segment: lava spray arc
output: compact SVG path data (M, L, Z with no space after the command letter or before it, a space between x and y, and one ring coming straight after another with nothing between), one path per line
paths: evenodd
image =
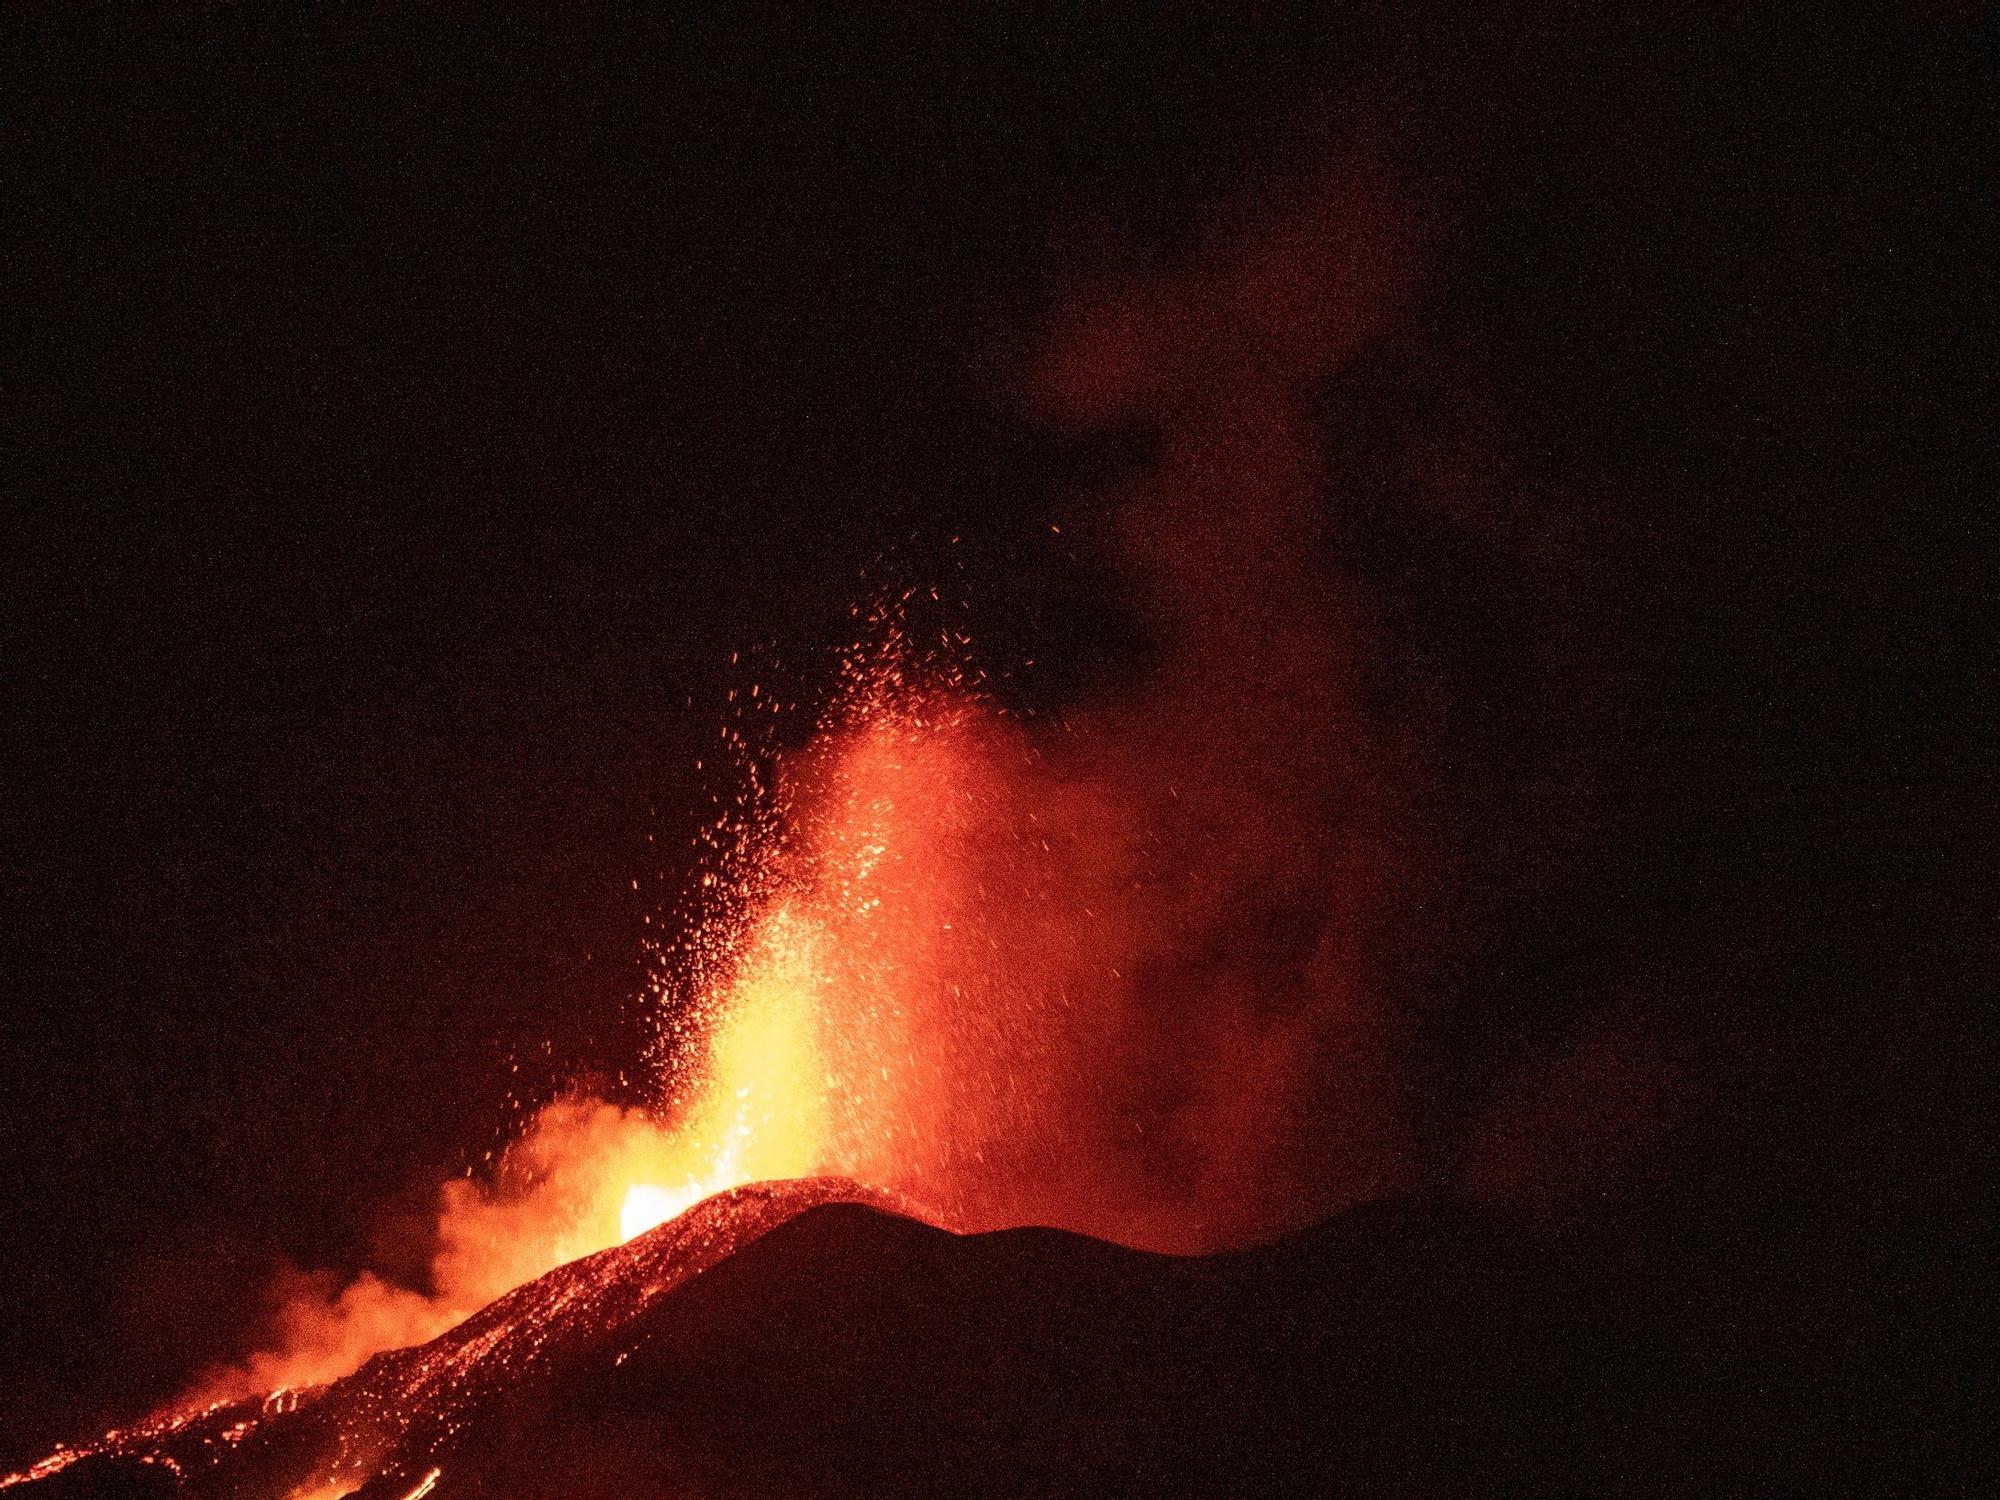
M661 950L650 1003L658 1029L647 1060L660 1092L651 1108L631 1108L572 1093L540 1107L502 1154L490 1179L453 1179L440 1188L429 1292L416 1291L369 1272L336 1290L311 1277L281 1291L268 1346L236 1366L208 1372L188 1396L200 1404L341 1377L378 1352L425 1342L547 1270L634 1237L740 1184L830 1174L916 1193L937 1177L913 1148L934 1135L938 1116L924 1113L927 1039L915 1028L944 1019L909 1004L909 985L924 982L921 930L943 921L937 850L924 848L969 796L973 737L1000 721L953 667L910 668L900 627L885 623L886 644L847 660L842 689L815 742L774 778L737 728L729 731L744 789L701 837L700 899L674 944ZM942 1199L926 1216L950 1223Z

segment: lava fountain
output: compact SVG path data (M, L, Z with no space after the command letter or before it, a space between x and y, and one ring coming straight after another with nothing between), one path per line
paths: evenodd
M663 1140L657 1161L643 1163L644 1178L626 1188L619 1212L619 1237L624 1241L674 1217L708 1196L748 1182L799 1177L814 1173L823 1155L828 1082L819 1063L816 954L811 928L788 905L780 904L760 921L742 975L722 1002L709 1039L706 1072L695 1103Z
M51 1463L98 1451L137 1454L285 1391L368 1392L368 1431L399 1429L435 1401L407 1392L378 1357L489 1361L474 1316L575 1262L621 1285L633 1253L694 1223L733 1224L750 1210L729 1206L758 1183L787 1184L748 1229L686 1231L713 1251L816 1193L860 1194L959 1233L1041 1223L1149 1250L1192 1252L1267 1238L1311 1211L1294 1145L1326 1105L1309 1091L1318 1042L1353 1012L1338 924L1302 928L1269 893L1317 903L1337 838L1319 802L1258 768L1296 753L1267 692L1247 712L1195 711L1175 697L1035 726L1005 715L953 666L960 636L927 656L908 645L892 610L876 619L887 645L850 659L843 691L802 750L760 755L741 726L723 730L746 789L701 832L699 903L657 952L652 1102L640 1109L573 1094L542 1104L490 1171L441 1186L427 1287L418 1290L367 1272L341 1288L310 1280L281 1302L265 1349L200 1381L181 1403L96 1449L65 1449ZM1366 1161L1366 1113L1348 1112L1341 1142ZM1268 983L1267 928L1284 937L1284 985ZM374 1438L343 1446L342 1473L368 1464ZM754 686L741 698L762 714L771 700ZM1301 690L1294 718L1320 706Z
M661 958L652 1003L659 1026L650 1057L658 1095L645 1109L569 1094L538 1107L486 1176L453 1179L440 1187L428 1291L415 1290L368 1272L338 1289L310 1276L281 1289L267 1346L236 1366L208 1372L187 1395L195 1405L332 1380L379 1352L432 1340L497 1298L559 1266L631 1239L714 1195L745 1184L833 1174L903 1194L899 1202L937 1202L927 1217L951 1222L933 1178L908 1153L937 1133L946 1099L913 1088L926 1043L913 1027L939 1018L910 1003L909 986L926 982L920 930L950 920L935 908L950 875L951 849L923 847L940 833L939 811L967 801L966 776L979 774L966 738L995 716L947 670L923 690L910 686L893 625L891 649L848 666L846 687L815 744L774 785L738 728L730 730L746 789L700 837L702 905Z

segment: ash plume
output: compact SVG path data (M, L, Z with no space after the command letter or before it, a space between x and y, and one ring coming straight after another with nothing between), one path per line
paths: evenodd
M1388 1189L1406 1167L1396 1112L1395 1024L1368 971L1384 898L1401 880L1383 747L1356 701L1356 634L1366 623L1324 565L1326 490L1307 404L1320 383L1398 313L1422 254L1417 220L1383 183L1343 170L1292 191L1286 212L1254 219L1221 249L1177 272L1099 291L1064 308L1025 392L1040 421L1074 429L1141 427L1154 461L1085 511L1083 540L1115 555L1154 653L1149 671L1110 702L1072 708L1056 730L1028 729L1003 779L1016 806L1015 846L1033 854L1032 819L1048 849L1021 883L1040 883L1063 943L1021 933L1001 951L1067 951L1066 970L1039 983L1064 995L1064 1010L1035 1028L1054 1055L1020 1071L1055 1079L1003 1219L1052 1222L1155 1248L1194 1250L1245 1242Z

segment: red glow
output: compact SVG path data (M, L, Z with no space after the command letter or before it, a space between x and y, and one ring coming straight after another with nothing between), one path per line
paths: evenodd
M570 1096L541 1107L486 1180L455 1179L441 1188L431 1292L417 1292L368 1273L336 1291L308 1277L282 1303L270 1347L203 1380L190 1400L230 1400L337 1378L380 1351L423 1343L549 1269L632 1238L717 1193L752 1182L837 1174L941 1205L930 1216L944 1221L954 1200L971 1200L950 1174L969 1132L998 1127L990 1113L966 1109L980 1090L954 1086L950 1070L979 1072L979 1060L953 1044L967 987L949 980L960 928L989 962L993 937L962 912L980 873L969 857L981 806L994 798L980 738L1006 732L992 713L955 682L911 690L893 649L850 671L847 690L820 741L761 798L754 768L738 814L721 820L707 837L706 913L683 937L659 986L661 1106L643 1111Z

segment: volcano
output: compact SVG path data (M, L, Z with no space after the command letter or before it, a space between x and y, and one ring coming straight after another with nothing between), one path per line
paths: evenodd
M1061 1230L1027 1228L963 1235L932 1227L886 1193L827 1178L745 1185L623 1244L555 1269L427 1344L379 1355L348 1378L160 1419L57 1454L15 1480L33 1500L147 1495L284 1500L788 1495L1437 1495L1669 1493L1749 1474L1778 1492L1831 1463L1895 1461L1894 1425L1847 1426L1847 1402L1882 1417L1881 1395L1831 1386L1799 1331L1800 1315L1735 1252L1645 1264L1646 1223L1628 1222L1625 1235L1554 1243L1445 1200L1371 1204L1254 1249L1196 1257L1139 1252ZM1790 1329L1794 1346L1746 1385L1739 1363ZM1733 1308L1733 1335L1689 1314Z
M0 1007L0 1488L41 1496L384 1497L1970 1494L1988 1404L1975 1238L1991 1175L1992 801L1992 289L1990 28L1974 7L1909 6L1900 26L1645 9L1342 5L1052 24L896 6L488 28L423 7L52 6L23 28L16 402L34 459L8 482L1 892L20 962Z
M1540 1291L1508 1271L1500 1241L1451 1211L1376 1208L1246 1252L1194 1258L1146 1254L1062 1231L1029 1228L963 1236L929 1226L887 1195L834 1178L735 1188L622 1245L558 1268L427 1344L378 1356L350 1377L114 1432L98 1450L56 1454L22 1490L38 1496L629 1496L787 1494L1305 1493L1335 1481L1393 1492L1547 1462L1549 1423L1525 1421L1560 1388L1559 1371L1521 1343Z

